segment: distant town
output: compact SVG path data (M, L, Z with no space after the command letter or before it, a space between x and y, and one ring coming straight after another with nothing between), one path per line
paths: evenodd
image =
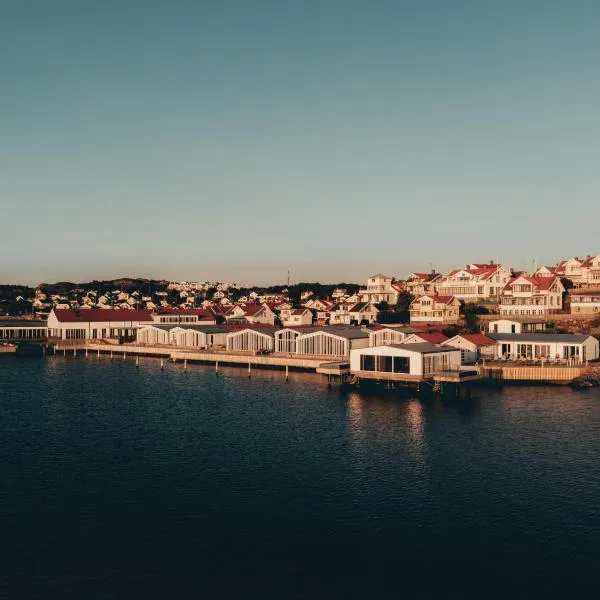
M272 354L271 365L323 369L322 360L351 362L353 366L333 366L328 374L350 373L396 381L426 380L435 374L439 381L462 381L466 372L458 373L466 365L477 365L484 361L530 362L533 367L588 365L599 359L600 305L600 256L574 257L526 273L495 262L473 263L442 273L435 271L410 273L403 281L379 272L368 277L364 285L303 283L261 288L242 287L232 282L164 281L128 279L80 284L41 284L35 289L9 285L0 288L0 342L45 341L54 349L90 342L106 344L95 351L134 352L174 357L167 349L208 352L215 356L186 354L184 360L245 362L244 354ZM581 372L563 371L552 374L553 379L572 379ZM456 373L440 380L440 372ZM472 378L482 376L481 370L470 374ZM535 378L535 371L528 370L528 379ZM550 378L547 369L540 377Z

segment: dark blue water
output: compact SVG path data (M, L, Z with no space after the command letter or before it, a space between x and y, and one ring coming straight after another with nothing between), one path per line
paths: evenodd
M385 598L596 597L600 556L600 390L574 392L567 388L515 387L498 390L477 389L470 400L426 400L329 391L317 376L295 374L287 384L279 372L255 372L250 381L243 370L228 369L218 379L209 367L168 366L164 372L149 358L136 370L132 362L57 357L46 360L0 359L0 598L177 598Z

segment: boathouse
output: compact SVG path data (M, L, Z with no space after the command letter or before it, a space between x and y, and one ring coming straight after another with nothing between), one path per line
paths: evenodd
M256 352L272 352L274 349L274 335L277 329L273 327L249 328L250 327L228 332L226 339L226 350L231 351Z
M286 327L275 332L274 337L274 351L278 353L297 353L297 340L299 336L324 329L323 328L317 327L300 327L294 328L290 327Z
M352 350L350 354L351 372L357 376L365 378L414 381L430 378L436 373L447 371L459 371L461 364L461 350L447 346L443 346L425 343L414 343L412 344L394 344L387 346L372 347Z
M144 309L139 310L131 309L72 309L68 308L62 309L54 308L49 315L47 324L50 336L62 339L91 339L116 338L135 339L137 329L141 326L153 324L152 310Z
M303 355L323 356L332 357L349 357L351 349L364 348L369 346L369 333L358 327L326 327L297 336L296 343L297 347L296 352Z
M48 338L48 330L46 321L20 320L0 320L0 341L42 341Z
M560 364L581 364L598 359L600 355L599 340L590 335L572 334L552 334L534 333L512 334L491 333L487 336L495 341L496 346L495 355L499 360L539 361L552 362Z
M370 330L369 335L370 347L394 344L399 344L403 343L407 336L417 332L417 330L409 327L397 328L385 326L378 326Z

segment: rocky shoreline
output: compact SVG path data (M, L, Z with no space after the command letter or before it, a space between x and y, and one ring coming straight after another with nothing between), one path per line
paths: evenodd
M575 379L571 382L571 387L574 389L587 389L591 388L600 387L600 368L594 368L587 373Z

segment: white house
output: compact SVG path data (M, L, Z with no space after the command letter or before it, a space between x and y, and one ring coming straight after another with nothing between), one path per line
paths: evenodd
M367 285L365 289L360 289L358 292L361 302L375 304L386 302L389 304L396 304L401 290L396 286L392 277L379 273L369 277L367 281Z
M280 318L283 326L288 327L308 326L312 325L313 319L313 315L312 311L306 308L299 309L292 309L280 312Z
M414 299L409 307L411 323L416 322L451 324L457 323L459 319L460 301L452 296L423 295Z
M226 340L227 330L220 327L209 325L149 325L138 328L136 338L136 343L146 345L172 345L186 347L190 347L202 349L217 346L225 346Z
M575 288L584 287L600 287L600 255L588 256L584 259L574 257L560 262L553 268L556 275L571 280Z
M388 346L379 346L352 350L350 354L351 372L359 377L376 378L376 373L399 375L398 379L415 380L431 377L434 373L442 371L459 370L461 363L461 351L452 347L427 344L393 344Z
M367 324L374 323L379 313L377 307L370 303L363 302L352 304L342 304L338 305L337 309L330 313L330 324L334 325Z
M442 344L450 338L439 332L416 332L406 337L403 343L405 344L420 343L426 343L436 345Z
M594 291L579 289L575 290L571 290L569 295L570 297L570 310L571 314L582 314L595 315L600 314L600 288Z
M540 320L522 320L499 319L488 322L487 326L487 331L490 333L533 333L537 332L540 333L546 330L547 325L546 321Z
M414 272L409 274L405 283L405 289L412 295L416 297L423 295L437 295L437 285L443 278L441 274L434 270L429 273L422 273Z
M481 358L494 358L496 350L496 341L482 334L470 334L468 333L455 336L443 342L442 345L454 347L461 351L461 360L462 364L474 364Z
M496 342L496 357L513 360L535 360L556 361L569 364L579 364L598 359L600 355L599 342L595 337L589 335L567 334L542 334L538 333L526 334L499 334L492 333L488 336Z
M258 323L273 326L275 322L276 316L275 314L267 304L250 303L246 305L243 315L249 323Z
M473 303L481 301L498 302L502 291L511 277L511 272L507 267L492 262L488 264L471 264L462 269L456 269L443 276L437 285L437 293L441 296L453 296L465 302Z
M563 305L563 295L565 289L559 277L546 277L536 278L526 275L520 275L507 283L502 292L499 309L502 316L544 316L553 312L561 312Z

